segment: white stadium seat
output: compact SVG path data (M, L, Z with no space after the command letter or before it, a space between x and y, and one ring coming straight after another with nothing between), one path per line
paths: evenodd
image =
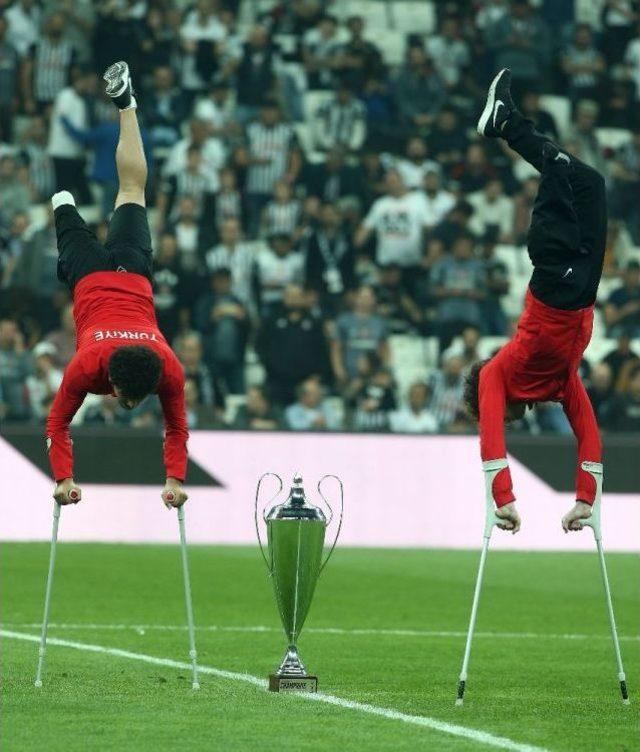
M593 337L589 346L585 352L585 357L590 364L592 365L599 362L616 347L616 340L612 338L607 338Z
M398 0L391 5L394 28L405 32L417 34L430 34L434 32L436 28L436 17L434 3L423 0Z
M375 44L381 51L386 62L392 65L400 65L404 62L406 47L406 32L386 29L384 34L376 34L374 30L369 29L366 35L367 40Z
M616 150L631 140L632 135L629 130L616 128L597 128L595 131L598 142L601 148L607 148Z

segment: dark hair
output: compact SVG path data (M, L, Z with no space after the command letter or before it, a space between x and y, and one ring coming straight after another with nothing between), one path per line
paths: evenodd
M482 368L490 360L486 359L485 360L474 363L467 374L464 381L463 398L463 402L468 415L475 420L479 421L479 386L480 372Z
M158 354L148 347L136 345L119 347L112 354L109 360L108 371L111 383L122 392L122 396L133 399L143 398L155 390L161 377L162 369L162 363Z

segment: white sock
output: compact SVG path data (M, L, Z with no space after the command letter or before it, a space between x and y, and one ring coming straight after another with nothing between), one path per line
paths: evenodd
M131 101L130 105L122 109L121 111L124 111L133 109L137 109L137 102L134 95L131 96Z
M66 205L70 205L75 206L75 200L73 196L69 191L64 190L54 194L51 199L52 206L54 211L61 206Z

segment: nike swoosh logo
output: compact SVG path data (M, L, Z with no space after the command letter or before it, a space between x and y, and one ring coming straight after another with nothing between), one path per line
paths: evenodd
M500 100L496 100L494 107L493 124L494 128L496 128L496 121L499 109L499 107L505 107L504 103Z
M573 270L570 266L565 273L562 278L564 279L565 278L574 271Z

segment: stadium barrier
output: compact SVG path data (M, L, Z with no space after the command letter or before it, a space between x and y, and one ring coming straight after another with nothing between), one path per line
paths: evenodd
M271 433L222 431L194 431L190 439L189 500L187 509L191 542L205 544L254 544L253 506L257 479L267 469L281 474L286 486L298 469L303 475L308 494L317 501L316 482L326 473L335 473L344 480L346 511L341 546L477 548L481 542L484 508L483 481L476 436L429 436ZM163 481L162 438L153 432L107 429L79 429L75 430L76 477L83 489L83 502L63 513L60 536L62 541L175 543L175 521L159 500ZM518 536L495 534L495 548L526 550L594 550L588 534L564 535L559 520L573 500L572 486L575 470L575 449L571 438L515 436L509 438L511 470L524 526ZM49 540L52 484L40 428L31 426L4 427L0 439L0 471L5 481L0 521L0 538L7 540ZM604 541L610 551L640 551L640 484L636 460L640 453L640 436L605 437L605 490L603 508Z

